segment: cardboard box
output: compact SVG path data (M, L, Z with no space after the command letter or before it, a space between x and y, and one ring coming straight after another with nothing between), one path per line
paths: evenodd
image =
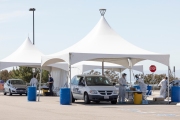
M160 97L155 97L154 96L153 101L164 101L164 98Z
M130 91L135 91L137 90L133 87L130 87Z

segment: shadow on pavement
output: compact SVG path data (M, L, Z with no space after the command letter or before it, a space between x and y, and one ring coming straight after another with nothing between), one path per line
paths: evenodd
M150 103L145 105L139 104L141 105L136 105L131 102L132 103L118 104L120 103L114 104L109 103L111 102L102 102L98 103L92 102L90 104L86 104L82 101L83 102L76 102L72 104L76 105L91 106L115 106L113 107L118 106L133 106L131 105L136 106L149 106L154 105L152 106L156 105L154 106L167 105L171 105L173 104L169 104L168 102L158 103L160 102L156 103Z

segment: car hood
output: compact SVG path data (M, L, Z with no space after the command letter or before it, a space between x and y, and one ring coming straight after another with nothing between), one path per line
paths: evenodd
M25 85L11 85L12 87L19 88L27 88L27 86Z
M88 85L89 89L94 90L115 90L117 89L113 86L89 86Z

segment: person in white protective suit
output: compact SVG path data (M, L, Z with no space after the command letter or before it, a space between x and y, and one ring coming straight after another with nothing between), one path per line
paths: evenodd
M160 91L160 96L164 98L166 98L166 93L167 85L167 81L168 77L164 77L166 78L162 80L158 85L159 86L161 86Z
M147 89L147 84L145 84L143 79L141 77L140 79L138 75L135 75L136 79L136 80L138 83L140 87L140 91L142 92L143 98L144 100L146 95Z
M127 83L126 80L126 75L128 74L124 73L123 73L121 78L119 80L119 86L120 84L119 89L119 100L121 103L125 103L125 95Z

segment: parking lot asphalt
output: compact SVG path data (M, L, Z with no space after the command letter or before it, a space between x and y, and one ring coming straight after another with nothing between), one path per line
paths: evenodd
M94 103L87 105L84 104L83 101L78 101L74 103L71 105L60 105L59 98L60 97L42 97L40 98L40 102L28 102L27 100L27 96L17 96L19 95L11 96L4 96L1 92L0 95L0 120L180 120L180 106L174 105L126 105L128 104L122 105L110 105L112 104L106 102L98 104Z

